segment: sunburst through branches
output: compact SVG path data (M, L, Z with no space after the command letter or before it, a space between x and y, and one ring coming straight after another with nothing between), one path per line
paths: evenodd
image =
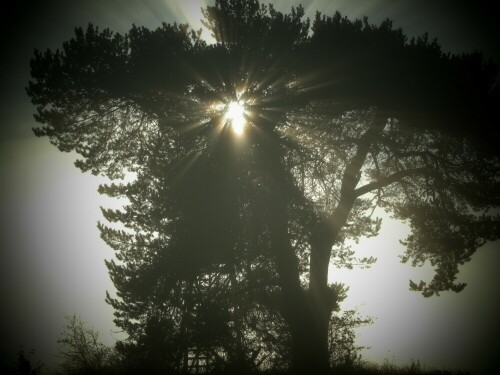
M231 128L235 134L239 135L243 134L246 123L244 102L240 100L241 101L233 101L227 104L225 112L225 118L226 122L230 124Z

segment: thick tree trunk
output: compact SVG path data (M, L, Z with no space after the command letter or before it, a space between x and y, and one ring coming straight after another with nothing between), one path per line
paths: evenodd
M329 368L328 335L328 326L331 310L325 309L323 302L317 299L311 299L311 294L305 294L303 302L299 308L301 312L300 320L294 322L290 322L290 327L292 334L292 359L293 371L298 374L311 373L317 374L326 373Z
M316 350L311 356L311 361L317 362L313 365L316 372L322 372L329 368L328 335L328 327L331 314L337 303L337 295L328 287L328 273L332 247L337 240L339 234L346 223L350 212L356 199L355 190L360 178L362 168L374 138L383 128L386 120L381 115L377 114L371 127L360 138L356 154L347 166L343 176L339 203L333 213L319 222L312 234L310 262L309 287L309 317L312 321L310 333L311 341L304 340L304 345L309 345Z
M321 374L329 370L327 334L328 330L328 319L320 319L318 314L310 303L308 294L303 293L301 299L296 300L296 304L292 309L294 314L287 319L289 325L291 336L291 347L292 373L297 374Z
M328 285L328 270L332 247L347 219L356 198L355 189L360 177L360 172L369 150L373 138L383 127L383 120L378 115L373 126L360 138L357 153L347 166L342 180L341 197L334 212L318 224L312 237L311 249L309 290L305 292L300 283L298 260L291 245L288 230L288 185L282 164L283 152L279 144L269 144L265 152L268 163L268 174L270 185L270 197L269 218L271 233L271 246L277 267L282 295L282 313L290 329L291 341L292 372L297 374L312 373L317 374L326 373L329 368L328 335L328 326L331 313L337 302L336 296Z
M320 295L313 296L301 286L298 260L291 245L288 230L288 194L289 188L282 164L282 151L279 145L273 144L266 152L267 167L269 172L270 191L269 214L269 220L271 232L271 246L275 260L279 277L282 299L282 314L289 327L291 336L291 352L292 372L297 374L312 373L316 374L328 370L329 365L328 356L328 344L327 340L329 316L331 309L327 311L322 304L324 300Z
M311 368L314 372L310 373L322 373L328 371L329 365L328 328L331 313L336 304L336 297L328 286L328 271L330 252L332 244L328 236L326 223L320 223L316 229L312 239L311 247L309 289L306 296L306 300L303 303L306 308L302 323L306 329L304 333L305 337L300 338L301 351L306 354L307 363L303 366Z

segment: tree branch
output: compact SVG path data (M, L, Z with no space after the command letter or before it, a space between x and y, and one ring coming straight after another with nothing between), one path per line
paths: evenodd
M404 170L399 171L391 175L384 177L373 182L369 183L354 190L354 195L356 198L369 192L378 189L385 187L406 177L410 177L418 175L424 173L428 171L428 167L422 167L420 168L416 168Z
M377 139L386 122L386 117L380 113L376 113L375 119L369 129L359 138L358 147L355 154L347 164L343 174L340 192L340 198L337 206L332 213L319 224L315 231L311 245L310 266L310 282L309 287L311 291L321 297L326 293L326 288L328 277L328 270L331 254L331 249L337 238L340 231L345 224L356 198L355 191L356 186L360 178L360 172L372 145L375 139Z

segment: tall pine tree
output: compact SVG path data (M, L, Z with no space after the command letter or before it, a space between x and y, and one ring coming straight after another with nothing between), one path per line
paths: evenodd
M103 186L102 191L113 196L125 195L131 202L123 211L105 211L106 219L125 225L124 232L101 227L104 239L117 250L118 263L107 263L119 293L117 300L107 299L116 308L117 322L139 343L152 339L150 355L162 345L185 349L191 345L234 352L235 358L252 357L256 348L246 343L257 330L246 321L255 307L264 320L274 314L286 326L288 351L293 369L299 373L328 369L328 328L332 313L338 305L341 288L327 283L330 264L349 265L356 261L345 240L376 235L382 222L371 215L377 206L408 222L411 228L404 260L416 265L429 260L437 272L430 282L410 282L410 287L429 296L448 290L459 292L465 285L455 281L459 265L466 263L480 245L499 237L499 218L488 210L499 205L498 115L499 89L495 82L496 67L476 53L457 56L443 53L438 44L425 36L409 40L387 20L377 27L364 20L349 21L338 13L330 17L318 15L311 27L300 7L285 15L254 0L219 0L204 10L205 23L218 43L209 46L186 25L165 25L155 30L134 27L124 36L90 26L86 31L76 29L76 36L55 52L35 53L28 93L37 108L36 118L43 126L34 130L38 136L47 136L62 151L74 150L83 156L77 167L116 179L131 171L138 177L132 184ZM197 294L196 287L212 276L217 279L217 306L200 302L209 291ZM243 135L232 132L228 112L236 105L244 106ZM204 344L198 334L220 323L227 328L205 336L213 340ZM164 358L167 366L178 364L183 351L171 350L172 358ZM147 332L163 332L156 339Z

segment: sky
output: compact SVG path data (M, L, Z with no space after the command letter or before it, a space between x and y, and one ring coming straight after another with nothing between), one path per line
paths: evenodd
M106 291L115 292L103 260L113 258L113 252L100 239L96 224L102 218L99 206L116 207L118 203L97 195L97 186L105 180L81 172L73 166L75 155L61 153L45 139L36 138L30 129L37 125L33 118L34 109L24 91L29 79L29 61L35 47L41 50L58 48L71 37L75 26L86 26L88 22L123 33L129 30L132 24L154 28L165 22L187 22L197 29L201 27L200 7L206 4L205 0L185 1L106 0L30 1L4 1L0 21L0 126L0 287L1 361L11 361L19 346L35 349L37 358L50 365L56 362L56 340L62 328L65 315L78 314L91 327L99 331L103 341L111 345L123 336L114 325L112 309L104 301ZM500 365L494 362L500 353L500 280L497 269L500 265L500 245L499 241L483 246L460 271L459 279L469 284L461 294L447 293L428 299L408 290L408 280L429 279L430 268L415 269L398 261L404 247L398 242L409 233L406 225L385 217L380 236L359 242L359 253L378 257L378 262L369 270L333 270L330 280L343 282L351 288L342 308L357 308L361 315L375 317L375 324L358 329L358 344L370 347L362 352L367 360L381 363L385 360L395 364L405 364L414 359L431 368L462 369L485 373ZM428 31L431 38L436 37L445 51L457 53L479 50L500 63L499 26L495 22L493 8L478 2L397 0L275 0L275 7L283 12L302 2L308 17L313 17L317 10L329 15L338 10L352 19L367 15L373 24L389 18L409 36L416 36Z

